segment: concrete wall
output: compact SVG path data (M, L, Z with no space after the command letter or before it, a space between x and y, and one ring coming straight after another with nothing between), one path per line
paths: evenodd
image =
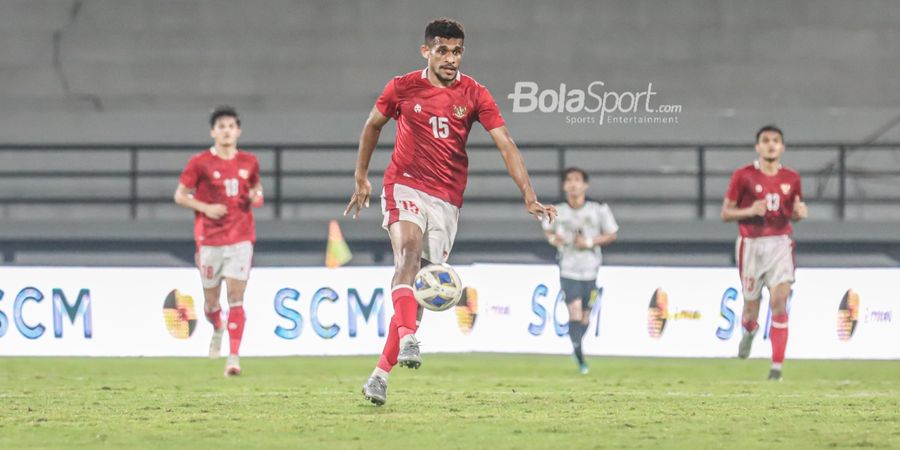
M0 0L0 143L161 142L205 142L208 138L206 116L212 104L234 103L244 115L244 142L354 142L375 98L389 77L423 67L417 51L427 20L446 14L464 22L468 34L463 70L491 88L518 142L749 142L759 125L775 121L785 127L787 142L839 140L857 143L878 135L880 141L900 141L900 126L889 127L900 110L900 1L671 1L575 1L551 3L535 0L489 2L466 0L452 2L392 0L372 2L192 0ZM683 106L676 125L568 125L564 113L514 113L509 97L517 81L533 81L543 88L584 87L599 79L609 91L640 91L652 83L658 102ZM629 220L694 220L695 206L664 204L665 198L694 195L695 180L610 176L593 182L591 195L602 198L633 196L659 199L661 204L645 206L617 205L617 214ZM566 162L592 169L693 169L697 160L691 151L623 152L572 152ZM127 180L38 180L0 179L1 196L35 196L59 194L115 195L127 188ZM0 206L0 219L51 219L56 217L127 220L127 209L119 206L38 206L24 204ZM15 151L0 152L2 170L90 168L102 158L104 167L127 169L125 156L55 155L51 160ZM786 162L804 172L807 193L835 196L836 179L813 175L835 161L833 153L790 151ZM847 195L863 198L895 196L897 177L851 180ZM349 179L311 180L287 180L285 190L310 195L331 195L349 188ZM856 152L851 155L848 166L865 170L900 168L898 152ZM470 181L469 198L517 193L507 177L475 177ZM900 204L848 206L848 218L856 220L893 220L900 216ZM324 159L318 154L297 156L295 163L303 167L352 168L352 153ZM507 204L467 205L471 217L500 218L521 212L514 200ZM727 171L753 158L749 146L746 153L710 154L707 168ZM329 218L342 204L285 209L286 218ZM155 162L151 156L141 160L141 169L180 169L192 148ZM147 205L138 210L143 219L182 217L185 212L171 205ZM149 179L140 182L142 195L169 196L175 180ZM708 179L709 217L715 216L726 178ZM473 168L502 169L502 162L495 152L472 155ZM533 180L545 200L557 190L555 175ZM530 167L548 169L547 155L525 154ZM813 209L815 219L831 220L836 213L829 204ZM476 124L471 140L485 142L488 136ZM372 170L383 169L388 155L378 154ZM392 141L392 127L382 135L384 143Z
M245 115L245 140L257 142L292 141L353 141L378 92L389 77L423 66L417 51L427 19L442 15L454 16L466 24L468 39L463 69L492 90L519 141L747 141L760 123L782 123L792 140L864 140L897 115L900 101L900 3L893 1L714 1L710 0L650 1L578 1L551 3L536 0L487 2L467 0L451 2L390 0L382 2L158 0L1 0L0 13L0 142L199 141L206 139L205 116L212 104L233 102ZM677 125L566 126L563 114L512 114L509 98L515 82L528 80L550 88L563 83L575 88L600 79L610 91L641 90L652 82L660 102L684 106ZM897 126L882 138L900 140ZM472 139L485 140L484 132L475 132Z

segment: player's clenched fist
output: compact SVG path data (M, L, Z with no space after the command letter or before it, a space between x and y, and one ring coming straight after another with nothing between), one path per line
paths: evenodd
M750 206L750 211L753 216L765 216L767 209L767 205L766 200L762 199L758 199Z
M223 204L208 204L203 211L204 215L213 220L217 220L225 216L227 212L227 206Z
M563 246L565 243L565 238L562 234L556 233L557 234L552 234L548 236L548 243L553 246L558 248L559 247Z
M794 198L793 216L792 219L796 221L797 220L802 220L808 218L808 208L805 202L801 200L799 195Z

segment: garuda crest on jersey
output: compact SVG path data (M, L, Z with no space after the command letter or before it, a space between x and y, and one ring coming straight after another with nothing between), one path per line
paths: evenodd
M462 119L466 116L467 108L463 106L459 106L455 105L453 107L453 115L458 119Z
M784 195L788 195L789 191L790 193L791 185L787 183L785 183L780 185L781 190L783 194Z

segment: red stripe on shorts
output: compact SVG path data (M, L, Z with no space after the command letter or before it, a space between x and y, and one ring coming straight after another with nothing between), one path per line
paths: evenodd
M790 243L791 249L791 254L793 268L792 266L792 272L795 272L796 268L795 247L795 243L791 238L791 245Z
M399 210L396 205L394 197L394 189L396 185L392 184L385 187L385 196L386 202L385 206L388 212L388 227L399 220Z

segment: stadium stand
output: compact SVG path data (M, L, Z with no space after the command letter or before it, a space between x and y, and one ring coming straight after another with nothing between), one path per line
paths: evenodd
M244 141L260 156L269 203L260 213L259 265L320 264L327 220L340 214L352 185L355 138L375 97L389 77L422 66L416 51L426 19L457 10L437 2L340 3L297 4L283 0L264 8L238 1L158 2L97 0L0 2L0 239L5 264L126 264L183 265L190 260L190 214L170 202L177 175L191 153L206 147L205 115L212 104L236 104L244 117ZM900 98L897 78L882 75L899 72L900 20L876 8L862 12L849 3L831 0L816 4L688 2L688 6L640 1L605 5L601 15L583 13L599 6L585 0L570 10L532 0L472 5L504 11L510 20L497 24L494 14L461 16L470 37L463 69L491 88L525 154L537 190L545 201L559 198L558 169L579 164L595 174L590 195L610 202L623 225L620 242L608 252L607 262L627 264L729 264L734 227L718 223L718 208L730 171L752 159L751 134L761 123L776 122L784 127L789 147L786 162L802 172L813 218L797 230L800 265L895 265L900 239L893 223L900 217L897 108ZM462 261L545 261L553 255L523 211L497 152L485 144L487 133L473 132L469 189L455 259ZM652 83L662 102L684 105L677 125L566 126L563 114L513 114L508 96L517 81L528 80L547 88L581 86L600 79L612 90L639 90ZM359 264L390 261L376 207L359 223L341 222ZM393 133L387 128L373 163L372 181L377 191ZM396 29L393 19L400 8L409 19L409 29ZM579 32L562 35L548 32L561 27ZM729 23L727 32L711 25Z

